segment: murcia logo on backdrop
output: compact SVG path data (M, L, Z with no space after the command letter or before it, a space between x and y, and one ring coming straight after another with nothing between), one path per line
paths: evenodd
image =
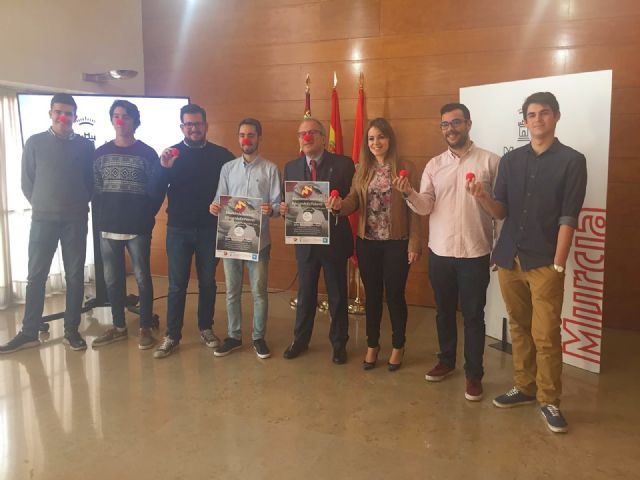
M517 128L517 137L516 142L528 142L530 141L528 129L526 127L522 114L522 109L518 109L516 118ZM511 151L516 147L513 146L503 146L503 155Z
M77 128L77 134L82 136L95 143L96 137L94 130L95 120L86 116L82 116L84 117L80 117L76 120Z
M522 114L522 109L518 109L518 118L519 120L517 124L518 126L518 135L517 142L530 142L529 134L524 121Z

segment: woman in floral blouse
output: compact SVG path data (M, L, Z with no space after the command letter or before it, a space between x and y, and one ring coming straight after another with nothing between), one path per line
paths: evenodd
M379 339L382 314L383 290L385 291L392 327L392 350L388 363L389 372L400 368L403 361L407 315L407 306L405 298L405 288L410 264L416 262L421 252L420 218L408 208L400 192L392 187L392 181L399 175L407 175L414 188L418 188L419 178L411 162L403 161L398 157L395 134L389 123L384 118L376 118L369 123L362 147L359 161L349 194L343 200L339 197L329 199L327 206L340 216L349 215L356 211L360 211L356 242L356 250L361 276L365 291L367 351L363 364L365 371L375 367L380 348Z

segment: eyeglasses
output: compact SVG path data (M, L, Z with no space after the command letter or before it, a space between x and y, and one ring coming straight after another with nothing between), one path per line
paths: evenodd
M311 129L313 130L303 131L298 131L297 133L298 137L302 139L306 135L308 134L311 135L321 134L322 132L321 131L316 129Z
M182 127L189 129L190 128L199 128L203 126L204 124L204 122L184 122L182 125Z
M466 119L461 119L457 118L450 121L451 122L446 121L442 121L440 124L440 129L445 130L450 126L454 128L458 127L464 123L466 123Z

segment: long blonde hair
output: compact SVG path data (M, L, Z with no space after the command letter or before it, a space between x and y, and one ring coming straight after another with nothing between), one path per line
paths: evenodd
M398 162L397 142L395 134L391 126L387 120L381 117L377 117L369 122L362 143L360 151L359 164L355 175L358 180L368 185L373 175L377 160L369 148L368 143L369 132L371 128L376 128L380 130L382 134L389 139L389 148L385 156L385 161L391 164L391 173L392 177L397 176Z

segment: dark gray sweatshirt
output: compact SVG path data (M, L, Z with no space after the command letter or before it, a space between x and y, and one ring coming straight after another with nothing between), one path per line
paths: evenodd
M93 160L94 146L92 142L78 135L73 135L67 139L58 137L51 130L30 136L25 145L22 161L22 191L32 206L32 219L44 221L71 221L87 219L88 206L93 190Z

